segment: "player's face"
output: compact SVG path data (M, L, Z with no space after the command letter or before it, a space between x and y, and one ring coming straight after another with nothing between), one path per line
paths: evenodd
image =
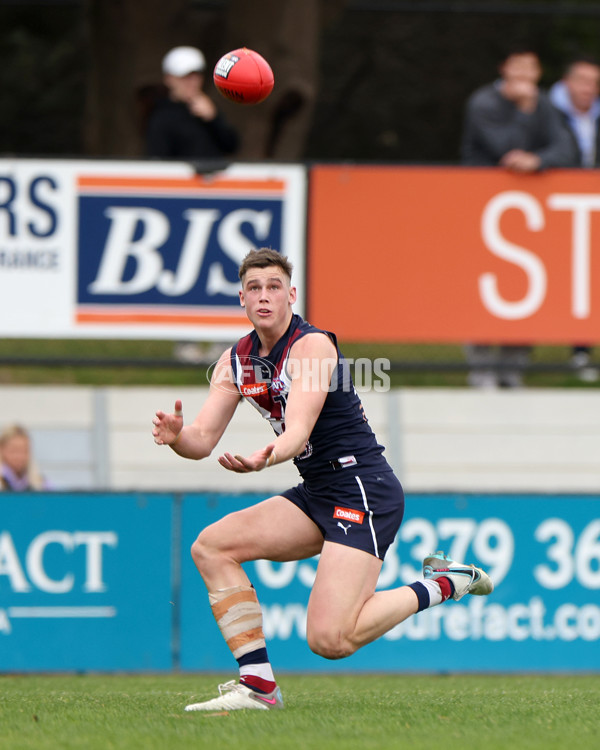
M240 294L241 307L245 307L247 316L255 328L276 328L286 322L290 314L291 306L296 300L296 289L290 285L290 280L281 268L274 266L264 268L250 268L244 277Z

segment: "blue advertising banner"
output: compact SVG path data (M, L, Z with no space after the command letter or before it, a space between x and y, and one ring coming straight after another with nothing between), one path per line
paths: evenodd
M422 558L440 548L457 560L478 563L488 570L497 587L490 597L465 596L460 602L450 601L411 618L347 659L331 662L311 653L306 642L306 608L319 559L278 564L260 560L245 566L260 598L269 653L276 670L437 672L600 671L600 531L599 496L506 494L409 494L405 520L383 566L378 589L389 589L420 579ZM259 494L25 494L1 493L0 498L0 671L12 672L77 670L126 671L196 670L235 671L235 663L214 622L203 583L190 556L190 547L200 530L229 513L262 500Z
M157 305L156 311L176 303L196 308L209 307L233 308L238 313L239 261L247 249L263 246L277 248L282 247L282 222L283 194L258 201L251 196L241 201L238 190L233 197L183 193L176 197L169 196L169 186L165 183L161 197L145 197L141 207L139 196L81 194L79 201L79 246L86 250L79 255L78 304L115 304L123 306Z
M405 520L394 545L389 550L380 576L379 589L393 588L422 578L421 561L430 552L443 548L453 559L484 565L497 585L491 597L468 596L430 609L406 621L347 659L331 663L311 653L306 644L306 607L318 560L274 564L262 560L245 567L262 603L269 655L276 668L284 670L487 671L580 671L600 669L600 598L600 498L585 496L469 495L409 495ZM206 593L185 549L182 572L181 660L182 669L230 669L236 666L211 619ZM187 544L200 529L232 510L256 501L259 497L185 497L183 513L183 535Z
M124 327L155 337L158 331L184 330L195 337L220 336L220 340L233 340L247 331L247 318L239 303L238 266L251 248L268 246L292 256L296 264L302 248L299 219L303 214L303 170L297 166L245 169L233 166L223 172L206 175L193 174L186 178L150 175L109 176L92 172L78 174L78 272L76 320L79 325L97 329L113 325L118 337ZM303 283L301 263L297 280Z
M166 670L172 667L172 541L171 537L172 497L167 495L115 494L28 494L0 493L0 671L123 670Z

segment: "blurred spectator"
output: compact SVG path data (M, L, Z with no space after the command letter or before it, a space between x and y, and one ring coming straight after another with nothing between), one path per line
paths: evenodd
M545 168L573 166L577 161L572 139L547 95L540 91L539 84L542 70L538 54L527 48L513 50L503 58L499 67L499 79L475 91L468 100L462 142L462 164L470 166L500 166L516 173L534 173ZM531 346L514 346L467 345L466 350L467 360L472 368L468 380L470 385L481 387L519 387L522 383L522 371L528 362Z
M600 64L590 57L578 57L569 63L564 73L563 78L552 86L549 93L551 101L559 111L572 137L577 154L577 165L584 167L596 167L600 165L600 98Z
M39 472L31 456L31 442L28 432L21 425L12 425L5 428L0 435L0 491L26 491L51 489L50 485Z
M572 140L547 95L540 91L538 84L543 72L537 53L523 48L509 53L499 66L500 79L475 91L468 100L462 146L462 160L465 165L476 166L503 166L512 171L528 173L551 167L568 167L577 163Z
M156 102L148 120L146 136L146 152L148 156L162 158L201 159L218 159L235 152L238 146L238 135L219 112L214 102L203 90L206 63L203 53L194 47L179 46L169 51L162 60L163 81L168 94Z
M591 168L600 166L600 63L593 58L584 55L573 59L567 66L561 80L554 84L550 90L550 99L561 115L572 137L578 158L578 166ZM591 357L591 348L587 346L577 346L573 348L571 363L577 368L580 378L586 382L594 382L598 380L598 370L590 365Z
M238 135L219 112L214 102L203 90L206 65L203 53L195 47L180 46L171 49L162 60L163 81L167 95L152 101L160 89L145 90L145 103L151 102L152 110L148 117L146 133L146 154L151 157L208 160L219 159L234 153L238 147ZM196 342L186 341L175 344L174 357L180 361L199 363L210 363L216 360L227 347L228 343L202 345Z

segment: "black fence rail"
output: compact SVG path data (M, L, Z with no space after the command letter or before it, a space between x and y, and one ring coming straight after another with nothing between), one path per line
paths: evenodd
M109 368L170 369L184 370L208 368L215 364L215 360L183 361L172 358L113 358L35 357L5 356L0 358L0 367L85 368ZM418 361L389 361L384 370L396 373L420 373L424 372L447 373L461 373L480 370L490 370L490 364L474 365L464 361L423 359ZM566 374L576 374L584 368L571 361L533 362L517 364L498 361L491 364L494 369L499 371L518 370L524 373L535 374L555 373Z

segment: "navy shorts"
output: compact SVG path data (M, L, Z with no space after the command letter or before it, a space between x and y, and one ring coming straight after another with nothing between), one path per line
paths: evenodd
M393 541L401 524L404 511L404 494L400 482L391 470L362 474L348 470L348 474L332 473L331 483L314 487L304 482L280 494L296 505L318 526L325 540L341 544L365 551L383 560L387 550Z

